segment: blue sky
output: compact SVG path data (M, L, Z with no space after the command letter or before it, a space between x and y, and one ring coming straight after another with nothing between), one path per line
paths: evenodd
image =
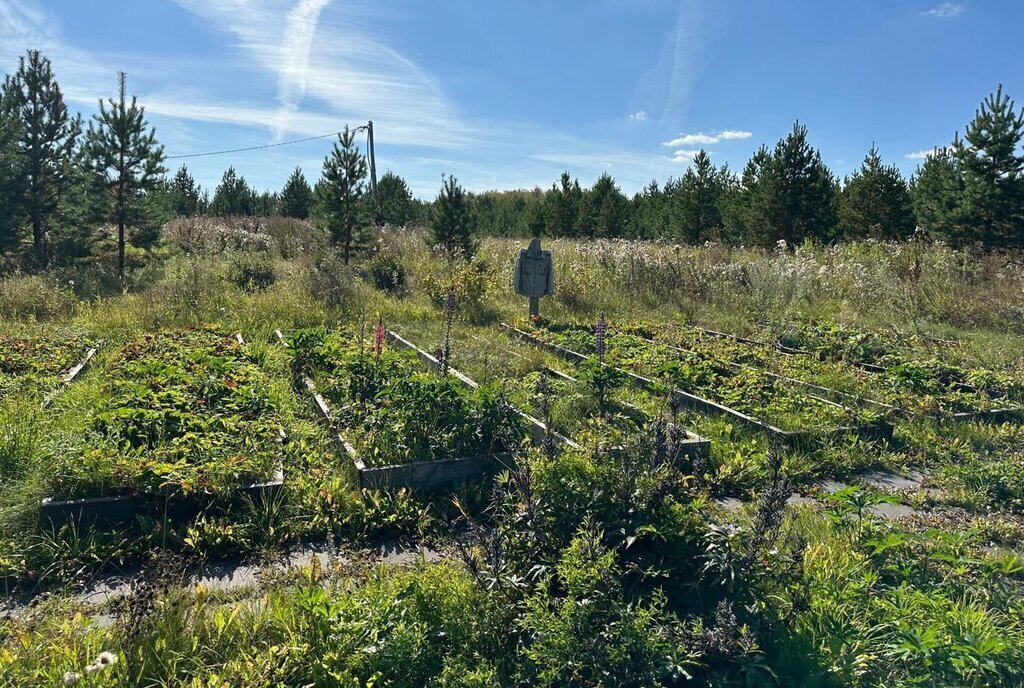
M374 119L379 172L391 169L406 177L417 196L432 197L448 172L472 190L549 186L565 168L587 185L607 170L629 194L652 180L682 175L696 149L706 148L717 162L739 169L762 142L771 146L800 118L827 162L840 177L854 171L873 142L909 175L922 151L947 143L999 81L1024 104L1024 51L1018 50L1024 7L1022 0L862 0L858 2L729 0L587 0L494 2L439 0L0 0L0 65L12 72L20 53L33 46L49 55L71 106L90 116L98 98L113 94L118 69L128 72L130 90L138 95L169 156L265 144L324 134ZM315 179L330 143L329 139L247 153L168 161L169 168L185 162L204 186L213 187L230 163L257 188L278 189L295 165Z

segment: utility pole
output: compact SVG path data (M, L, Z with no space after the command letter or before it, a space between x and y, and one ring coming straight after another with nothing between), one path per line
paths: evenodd
M379 211L379 204L377 192L377 180L375 160L374 133L372 120L367 124L368 136L368 153L371 191L372 192L375 211Z

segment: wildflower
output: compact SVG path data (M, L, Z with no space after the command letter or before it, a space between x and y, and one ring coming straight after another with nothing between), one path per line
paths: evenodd
M373 350L375 355L379 357L383 351L385 339L385 331L382 322L382 318L379 317L374 329L374 339Z
M62 680L64 686L72 686L76 685L79 681L81 677L77 672L68 671L64 674Z
M594 328L595 342L595 349L599 358L603 360L606 352L606 343L605 339L607 330L607 326L604 314L602 311Z
M87 674L94 674L116 664L119 660L117 655L108 651L104 651L99 654L92 663L87 666L85 670Z

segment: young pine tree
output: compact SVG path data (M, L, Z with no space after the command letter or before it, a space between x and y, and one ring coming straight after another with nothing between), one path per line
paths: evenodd
M173 213L180 217L192 217L199 214L202 196L200 187L189 172L186 165L181 165L171 183L170 193L172 198Z
M683 239L692 244L703 242L719 234L723 224L722 211L722 200L729 171L717 169L706 152L702 150L693 159L693 164L686 172L674 190L673 197L675 228Z
M210 214L217 216L250 216L254 214L254 208L256 201L256 195L243 176L238 175L232 165L224 172L221 182L216 188L213 200L210 205Z
M625 230L629 217L628 201L614 181L610 174L604 172L597 180L592 188L585 194L583 206L586 220L582 225L588 228L587 235L603 238L621 237L625 235Z
M344 264L348 264L355 245L359 243L366 223L366 207L363 201L367 168L365 159L356 146L355 133L346 126L333 146L331 153L324 159L322 177L316 188L317 202L317 213L322 220L334 244L342 246Z
M906 181L896 167L884 165L877 148L872 146L859 169L847 179L842 192L839 213L839 230L842 237L848 239L905 239L912 235L916 225L912 201Z
M16 247L20 240L20 231L22 222L23 184L23 162L18 145L20 137L20 124L17 118L12 115L6 115L0 107L0 253L6 252Z
M264 191L258 194L254 193L253 202L253 215L260 217L270 217L278 214L279 204L279 195L275 192Z
M313 191L301 170L298 166L289 177L279 196L278 211L281 216L306 220L310 215L314 201Z
M125 274L126 227L137 217L146 193L155 187L166 170L163 166L164 148L156 142L155 130L147 126L144 108L138 105L135 95L128 102L125 73L120 72L117 99L108 99L109 107L100 100L99 111L90 123L87 139L88 154L94 169L104 177L105 187L110 197L113 218L118 228L118 273L123 285Z
M733 244L744 245L766 245L771 243L769 212L771 200L770 178L773 160L772 154L763 144L749 160L745 167L738 184L732 184L732 189L725 194L722 204L726 239Z
M778 142L761 179L766 194L769 237L772 242L783 238L790 245L798 244L809 238L829 240L833 237L838 219L839 190L837 180L825 165L819 152L807 142L807 128L797 122L789 135Z
M405 180L400 176L388 170L379 180L377 186L377 205L375 222L380 225L406 226L412 219L414 210L413 205L413 196Z
M70 117L60 89L53 73L50 61L37 50L31 50L19 59L18 71L4 80L2 103L6 112L20 120L18 147L22 161L21 173L23 178L21 207L31 225L34 257L38 265L45 265L48 260L46 238L48 227L63 195L73 183L72 165L78 140L82 130L80 117Z
M441 246L451 253L461 252L467 258L472 256L476 247L473 239L474 217L466 193L454 176L443 178L442 187L432 206L431 239L433 246Z
M957 137L954 141L953 150L964 179L963 211L966 221L975 231L975 238L989 246L1024 246L1024 156L1019 151L1024 135L1024 110L1016 111L1014 102L1004 94L1001 85L981 104L974 119L967 127L962 141Z
M911 179L910 190L917 223L926 230L934 238L940 238L955 244L961 243L970 238L964 230L963 211L964 182L957 158L949 149L941 148L929 155Z

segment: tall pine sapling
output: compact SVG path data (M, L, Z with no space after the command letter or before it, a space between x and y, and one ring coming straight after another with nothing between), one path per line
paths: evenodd
M7 76L4 83L2 103L5 113L16 118L20 125L17 129L18 150L22 161L21 172L23 182L18 190L21 194L21 208L27 217L32 229L33 254L37 264L42 266L48 262L46 235L50 221L57 210L62 197L74 183L73 162L82 128L80 116L70 117L59 86L54 76L50 61L37 50L31 50L19 60L19 67L15 74Z
M964 179L956 156L947 148L938 148L928 155L924 162L916 171L910 182L910 192L917 223L934 237L941 238L955 244L968 239L964 230L964 213L963 209Z
M200 188L196 181L189 172L186 165L182 165L176 173L171 183L171 190L173 201L173 210L178 217L192 217L200 213L202 197Z
M388 171L379 180L377 186L377 205L375 221L379 226L388 225L403 227L413 219L415 209L414 208L412 193L404 179L393 172Z
M911 195L907 184L897 167L884 165L877 148L872 146L859 169L847 179L841 194L839 213L839 227L841 236L846 239L904 239L912 234L916 225Z
M781 239L792 245L797 245L809 238L828 240L832 238L838 219L839 187L836 179L824 163L819 152L810 145L807 139L807 128L796 121L792 132L778 143L762 176L761 183L766 194L766 206L769 238L772 243Z
M473 216L466 193L454 176L443 177L442 188L433 204L433 216L431 224L431 239L433 246L442 248L451 255L460 255L467 258L472 256L476 247L472 236L474 223Z
M251 216L255 213L256 199L256 194L249 185L244 176L239 175L231 165L224 173L221 181L215 190L214 197L209 210L212 215L223 216Z
M343 263L349 263L353 249L360 239L360 235L365 226L366 207L363 201L365 190L364 181L367 175L367 165L364 157L359 151L355 142L355 132L346 126L333 146L331 154L324 158L322 177L316 186L317 211L334 244L343 246Z
M23 160L18 147L18 141L20 137L20 124L17 118L12 115L6 115L0 108L0 252L15 248L20 240L19 230L21 230L24 186Z
M301 170L298 166L289 177L279 196L278 211L281 216L305 220L310 216L314 201L313 191Z
M1024 155L1019 151L1024 137L1024 109L1016 112L1014 103L1000 86L981 104L973 120L966 128L963 139L955 137L952 148L964 177L963 213L976 234L975 238L988 245L1005 246L1024 246Z
M109 99L107 104L99 101L99 112L94 115L87 134L87 145L89 157L95 170L103 175L106 188L112 200L113 216L118 228L118 274L123 285L125 277L125 259L126 229L147 192L153 189L165 172L163 146L157 143L155 129L149 128L145 118L145 108L138 105L135 95L128 102L126 84L126 73L120 72L119 77L118 97Z

